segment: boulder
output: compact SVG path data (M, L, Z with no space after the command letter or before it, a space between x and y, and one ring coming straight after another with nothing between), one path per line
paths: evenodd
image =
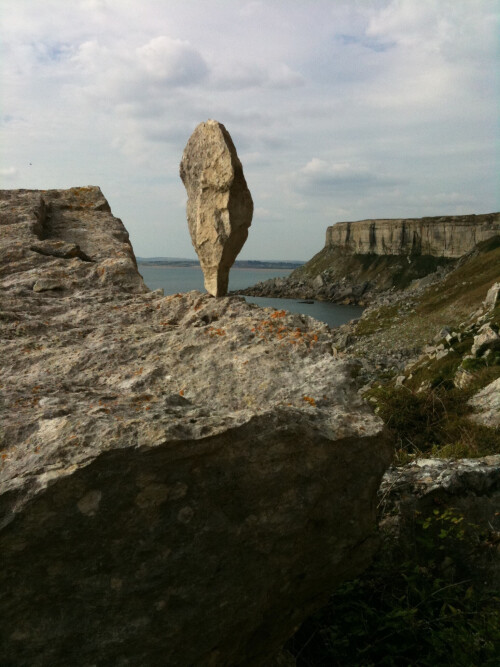
M478 333L474 338L471 350L471 355L475 357L480 356L486 350L500 347L500 337L496 329L492 327L490 323L486 323L479 328Z
M0 275L3 289L27 289L42 292L58 290L73 291L101 285L111 290L127 291L139 293L148 291L139 273L127 232L121 220L113 216L107 201L97 186L71 188L66 190L0 190L0 227L2 231L0 242Z
M350 363L333 359L330 328L308 317L247 305L241 297L214 298L197 292L164 297L143 287L123 226L114 219L95 188L76 209L76 193L3 193L3 201L24 203L8 210L6 233L0 237L2 305L0 432L0 617L0 665L56 665L269 665L302 619L323 603L341 580L356 576L370 561L376 547L376 492L391 454L382 422L357 395ZM47 234L78 246L91 261L30 251L35 236ZM32 286L57 270L66 273L65 290L33 291Z
M213 120L198 124L185 148L180 166L180 175L188 193L187 216L189 229L193 245L197 253L204 275L204 282L207 293L217 297L227 294L229 275L229 271L246 240L253 213L253 202L243 174L243 169L232 140L224 125Z
M483 305L486 310L491 310L495 307L498 302L500 298L500 283L496 281L488 291L485 299Z
M496 379L474 395L469 402L474 409L474 414L470 417L476 422L492 428L500 428L500 378Z

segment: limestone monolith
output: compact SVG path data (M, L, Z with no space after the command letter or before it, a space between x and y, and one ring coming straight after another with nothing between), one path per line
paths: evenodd
M216 297L225 295L228 289L229 271L246 240L253 213L253 201L243 173L243 169L232 140L224 125L214 120L209 120L198 125L191 136L185 148L180 166L180 175L188 193L187 216L189 229L193 245L197 253L204 276L204 282L207 292Z

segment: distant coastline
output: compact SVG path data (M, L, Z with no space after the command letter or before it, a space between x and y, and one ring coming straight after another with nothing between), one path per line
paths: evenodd
M254 260L236 260L233 267L237 269L287 269L292 270L305 264L305 261L282 261L278 260L274 261ZM136 257L138 264L146 266L167 267L181 268L182 267L199 267L199 260L180 258L152 258Z

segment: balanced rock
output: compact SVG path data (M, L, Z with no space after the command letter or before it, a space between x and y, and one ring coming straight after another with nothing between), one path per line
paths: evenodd
M234 144L224 125L214 120L209 120L198 125L191 136L184 151L180 167L180 175L188 193L187 214L190 235L204 274L204 282L207 292L215 296L222 296L227 293L229 276L229 271L246 240L253 213L253 203Z
M96 209L104 199L98 189L70 191L2 193L0 287L2 291L0 401L0 664L22 666L189 665L269 665L303 618L324 602L340 581L357 575L370 561L376 547L376 492L390 456L383 423L358 396L349 363L333 359L330 328L305 316L251 306L239 297L214 298L198 292L166 296L144 289L124 227L105 210ZM58 275L62 287L38 291L32 287ZM78 245L84 259L57 242Z

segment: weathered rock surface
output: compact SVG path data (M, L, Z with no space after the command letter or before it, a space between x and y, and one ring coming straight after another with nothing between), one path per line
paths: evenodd
M3 289L16 289L19 294L32 290L36 292L60 290L66 293L76 290L94 287L105 287L110 290L125 290L139 293L148 291L138 271L128 233L120 220L112 215L108 203L98 187L89 186L62 190L0 190L0 277Z
M489 323L485 323L480 327L476 336L474 336L474 341L471 350L471 355L475 357L481 356L486 350L497 348L500 352L500 337L496 329Z
M476 394L470 399L470 403L476 412L470 417L475 421L491 428L500 427L500 378L498 378L490 383ZM500 432L499 434L499 442L500 440Z
M327 228L326 244L344 249L352 253L386 255L424 255L457 258L471 251L477 244L494 236L500 234L500 213L490 213L490 214L401 219L376 219L351 222L340 222Z
M246 240L253 213L253 202L243 174L243 169L232 140L224 126L213 119L198 125L191 136L185 148L180 167L180 175L188 193L187 216L191 239L200 261L204 276L205 289L214 296L224 296L228 290L229 271Z
M355 575L369 563L375 547L376 492L389 457L383 425L354 392L351 365L333 360L329 328L311 319L250 306L238 298L215 298L195 292L167 297L144 289L126 233L97 188L65 191L2 193L1 358L0 567L0 664L21 666L106 665L267 665L306 614L321 604L339 581Z

